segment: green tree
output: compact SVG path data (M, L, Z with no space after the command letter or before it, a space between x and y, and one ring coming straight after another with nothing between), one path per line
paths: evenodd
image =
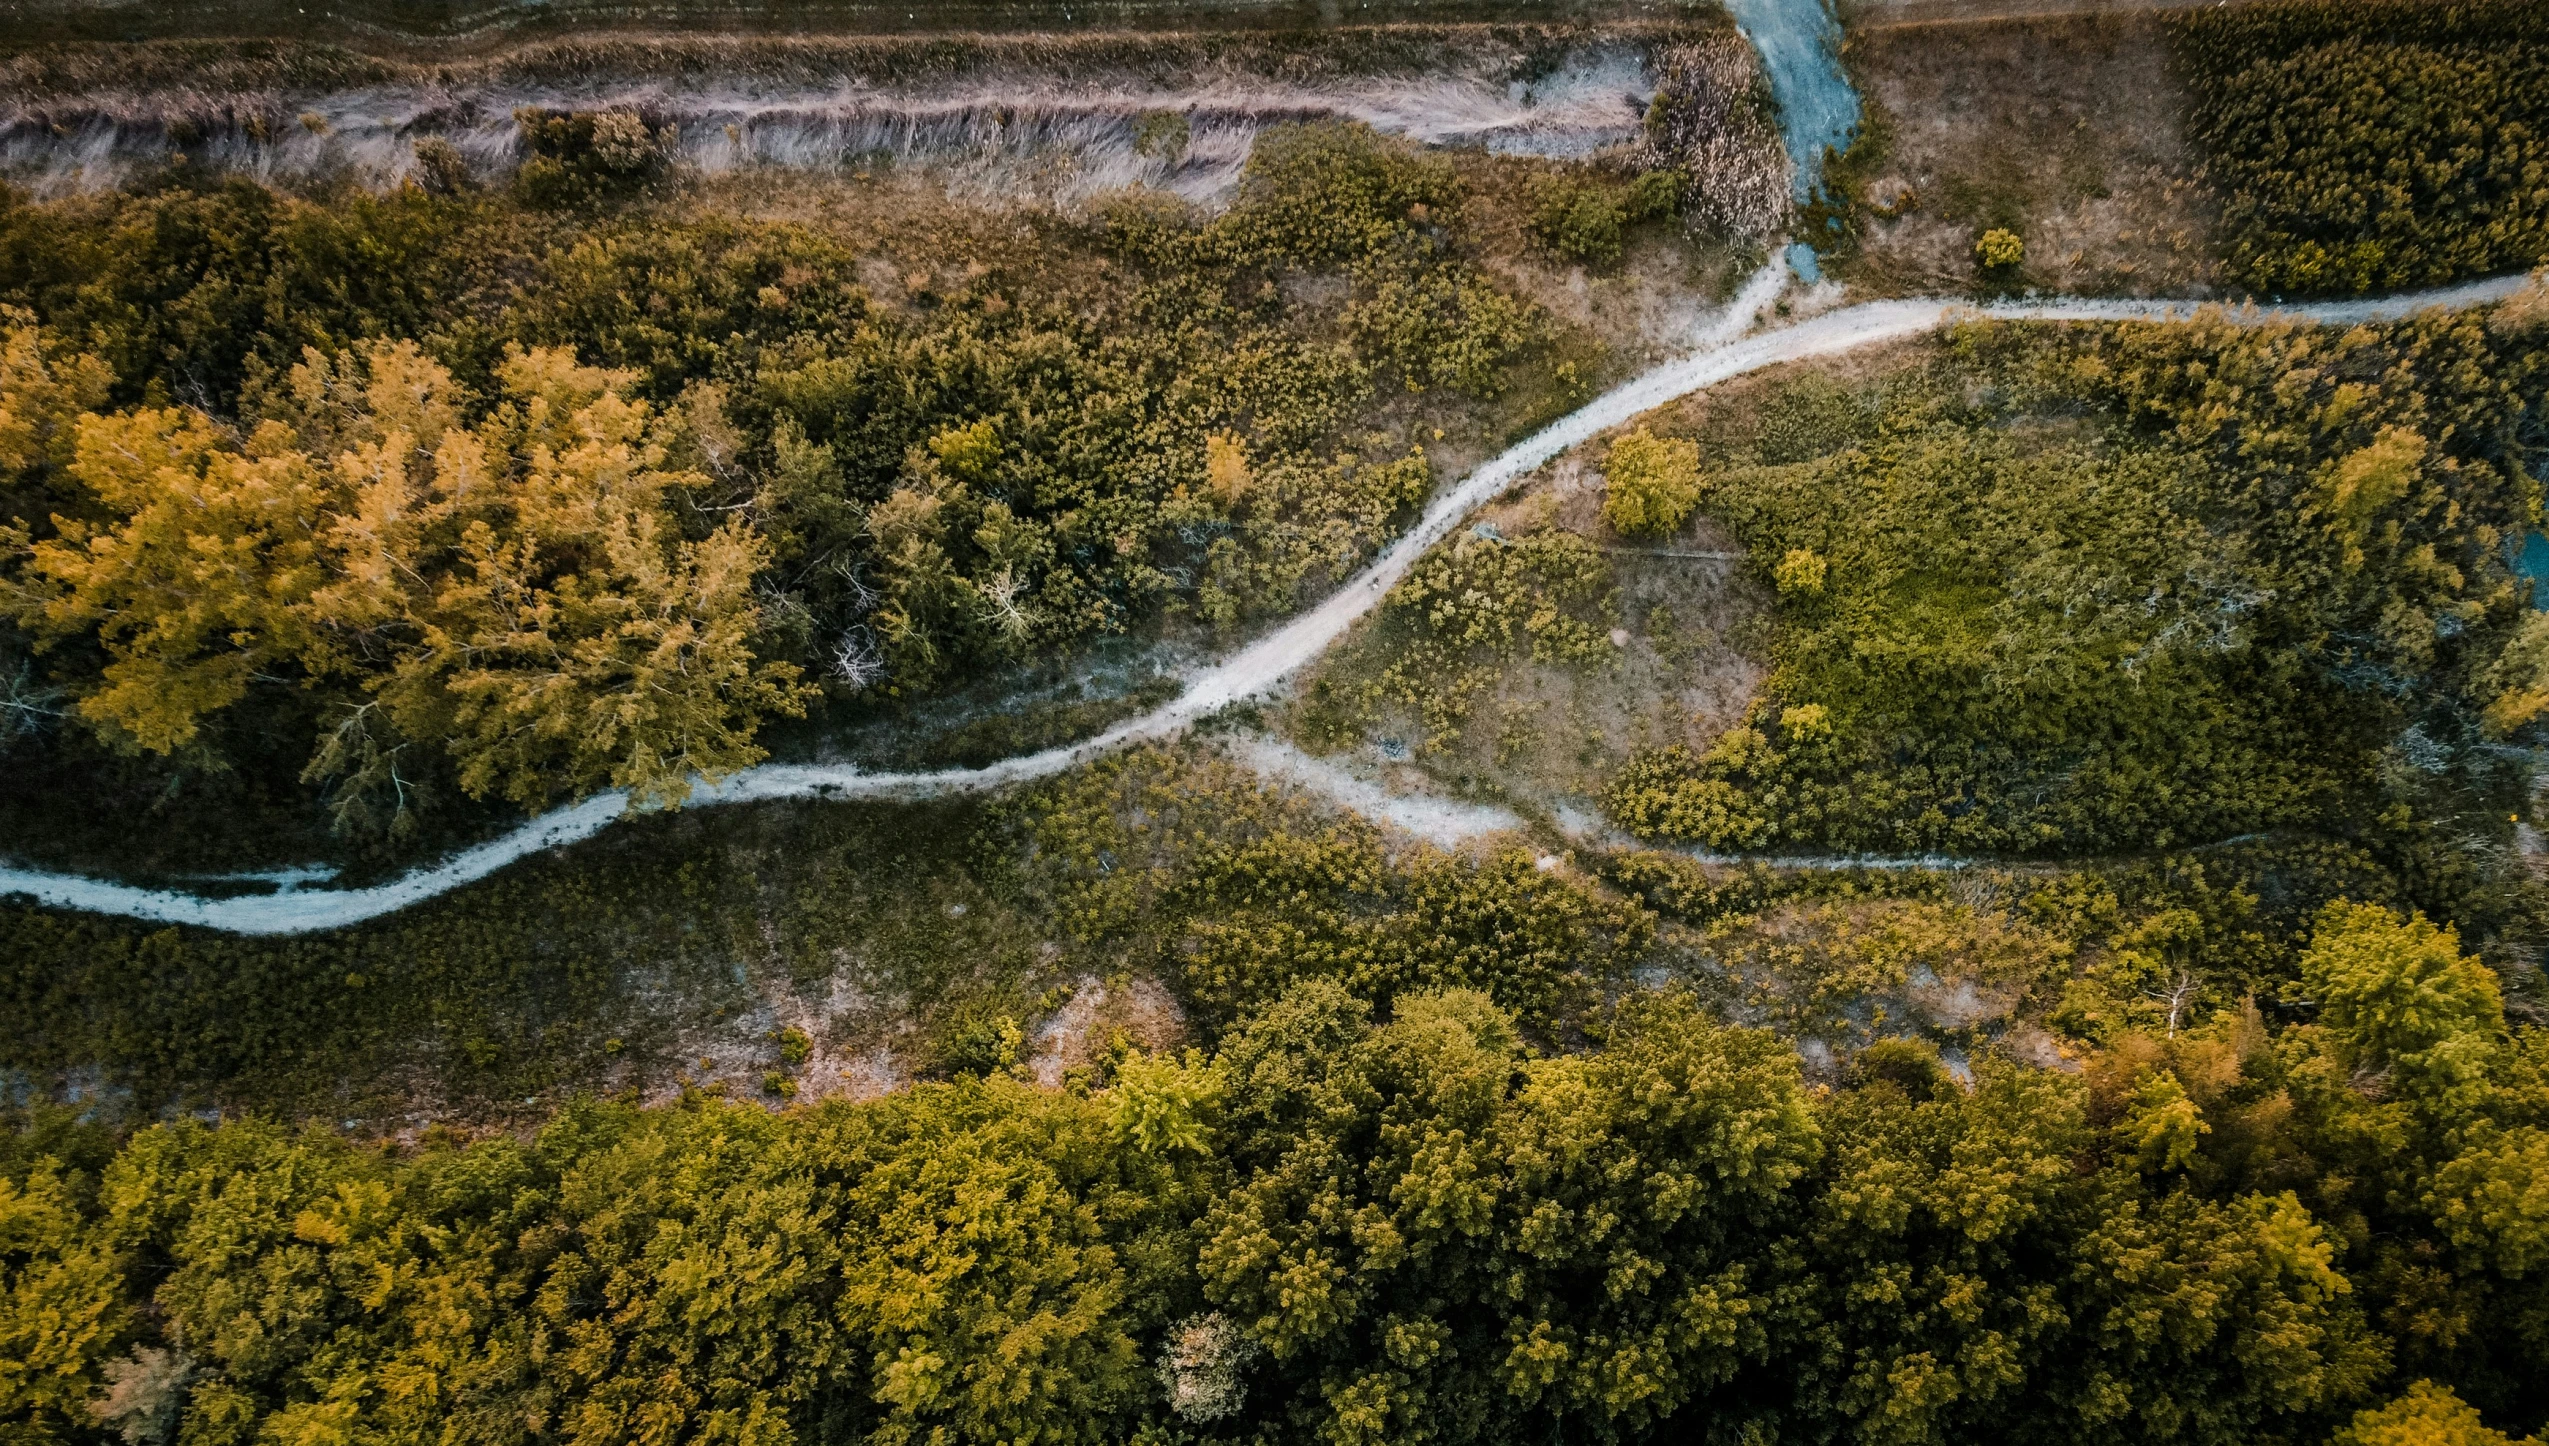
M2460 953L2457 935L2415 913L2404 918L2380 906L2338 903L2324 911L2302 960L2302 981L2345 1062L2366 1073L2386 1077L2402 1094L2439 1111L2457 1111L2474 1101L2503 1043L2504 1013L2494 972Z
M2429 1381L2417 1381L2402 1395L2386 1405L2362 1411L2333 1438L2332 1446L2527 1446L2534 1438L2526 1437L2519 1441L2485 1425L2478 1412L2459 1399L2449 1388Z
M46 1156L13 1178L0 1175L0 1430L31 1444L77 1438L87 1423L87 1402L101 1380L101 1368L132 1326L122 1275L129 1263L84 1217L60 1163Z

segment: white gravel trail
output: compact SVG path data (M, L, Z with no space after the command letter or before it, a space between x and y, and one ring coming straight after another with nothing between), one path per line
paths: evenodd
M974 768L874 774L850 765L766 764L694 790L690 807L782 799L906 798L977 791L1046 778L1128 745L1168 738L1229 704L1268 692L1318 655L1377 604L1421 556L1477 509L1559 455L1672 400L1749 372L1914 336L1959 313L2014 320L2107 321L2187 317L2195 308L2184 302L2045 300L1982 306L1946 299L1880 301L1829 311L1796 325L1737 339L1780 288L1775 262L1749 283L1719 327L1690 355L1656 366L1489 460L1429 505L1417 523L1328 598L1227 659L1196 672L1177 699L1081 742ZM593 837L625 813L627 798L613 791L535 817L512 832L380 885L357 889L302 888L222 899L32 869L0 868L0 896L25 896L47 906L253 935L284 935L343 927L375 919L480 880L529 855ZM2434 307L2464 307L2502 300L2526 283L2517 276L2375 300L2247 309L2230 314L2247 322L2283 317L2338 326Z

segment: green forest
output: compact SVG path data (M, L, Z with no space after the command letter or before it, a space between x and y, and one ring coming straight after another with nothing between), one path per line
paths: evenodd
M2011 320L2070 243L1969 117L1876 109L1793 210L1754 53L1716 15L1388 24L1142 38L605 36L532 46L489 32L429 58L296 39L1 47L0 500L0 862L218 898L367 887L606 790L627 814L356 924L259 934L0 897L0 1446L1453 1446L1698 1442L1710 1446L2536 1446L2549 1437L2549 892L2538 767L2549 738L2549 396L2549 9L2538 0L2268 0L2115 19L2099 39L2154 61L2190 170L2139 172L2049 128L2067 207L2190 259L2169 320ZM1934 331L1795 349L1591 435L1459 517L1286 685L996 789L792 794L703 808L698 790L771 760L913 770L984 764L1094 735L1330 596L1479 463L1702 339L1884 320L1922 244L1971 275ZM1133 164L1229 165L1207 200L1145 185L1067 193L868 151L715 171L652 104L682 86L759 100L852 75L1006 136L1045 85L1102 88ZM388 110L425 95L392 177L241 164L341 144L312 96ZM1953 81L2013 85L2036 15L1919 23ZM1477 142L1476 116L1617 108L1631 68L1647 87L1595 150ZM2324 325L2248 305L2471 282L2485 299ZM26 160L102 142L152 136L111 185ZM1241 141L1173 106L1258 84ZM489 75L551 101L463 114Z
M530 158L500 193L458 180L391 193L298 197L179 166L139 189L55 203L0 192L0 515L5 659L32 706L76 720L44 738L64 772L169 758L182 776L232 772L280 808L318 787L340 832L412 831L436 799L538 804L607 786L664 801L762 758L770 719L891 707L982 670L1180 618L1214 636L1289 609L1375 548L1431 486L1426 407L1564 405L1577 385L1526 363L1558 342L1548 319L1488 281L1460 250L1461 177L1445 162L1341 124L1278 129L1254 150L1240 204L1208 219L1172 200L1133 195L1080 219L1024 217L1008 264L914 269L892 307L855 284L857 253L818 226L741 220L651 193L664 162L645 133L614 138L608 114L523 116ZM1300 304L1277 282L1304 273L1339 277L1339 298Z
M2347 294L2429 285L2549 262L2549 8L2530 0L2427 4L2406 0L2278 0L2268 4L2181 10L2169 18L2196 97L2188 122L2221 186L2226 258L2231 276L2257 292L2276 295Z
M1297 982L1232 1027L1211 1054L1120 1054L1058 1093L1026 1088L998 1065L875 1102L774 1114L701 1096L662 1110L583 1101L530 1136L383 1149L273 1124L161 1124L127 1138L44 1113L11 1138L0 1194L4 1410L20 1440L79 1439L108 1422L134 1441L1490 1441L1698 1434L1709 1440L2252 1442L2506 1442L2479 1419L2539 1420L2549 1257L2549 1054L2536 1027L2509 1026L2493 974L2422 917L2337 905L2319 914L2298 964L2316 1019L2270 1031L2251 1006L2169 1033L2123 1033L2071 1075L1979 1060L1962 1083L1931 1047L1900 1040L1859 1052L1840 1088L1803 1083L1793 1049L1768 1031L1730 1027L1671 991L1621 1002L1593 1053L1540 1051L1526 1023L1474 990L1410 991L1381 1012L1332 979Z

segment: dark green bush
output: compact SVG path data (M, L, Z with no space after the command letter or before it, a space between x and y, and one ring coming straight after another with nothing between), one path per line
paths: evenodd
M1659 171L1642 174L1624 183L1604 177L1554 173L1534 179L1529 227L1539 240L1564 258L1591 265L1606 265L1619 259L1626 230L1642 222L1672 216L1679 208L1685 178L1677 171Z

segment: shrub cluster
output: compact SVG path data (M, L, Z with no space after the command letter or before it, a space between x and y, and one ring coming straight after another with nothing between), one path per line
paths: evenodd
M1679 172L1655 170L1618 183L1601 178L1551 174L1534 179L1529 224L1535 236L1560 256L1579 263L1602 265L1618 260L1627 229L1646 221L1669 217L1678 211L1685 179Z
M1678 531L1699 503L1703 488L1697 444L1684 440L1658 439L1642 426L1612 443L1604 462L1605 488L1602 509L1604 521L1620 534L1666 536Z
M524 199L535 206L554 207L598 201L632 190L661 175L676 137L669 125L658 132L636 111L560 112L525 106L514 114L525 157L516 173L514 184ZM419 162L434 185L454 190L462 179L453 169L446 142L442 151L418 149Z

